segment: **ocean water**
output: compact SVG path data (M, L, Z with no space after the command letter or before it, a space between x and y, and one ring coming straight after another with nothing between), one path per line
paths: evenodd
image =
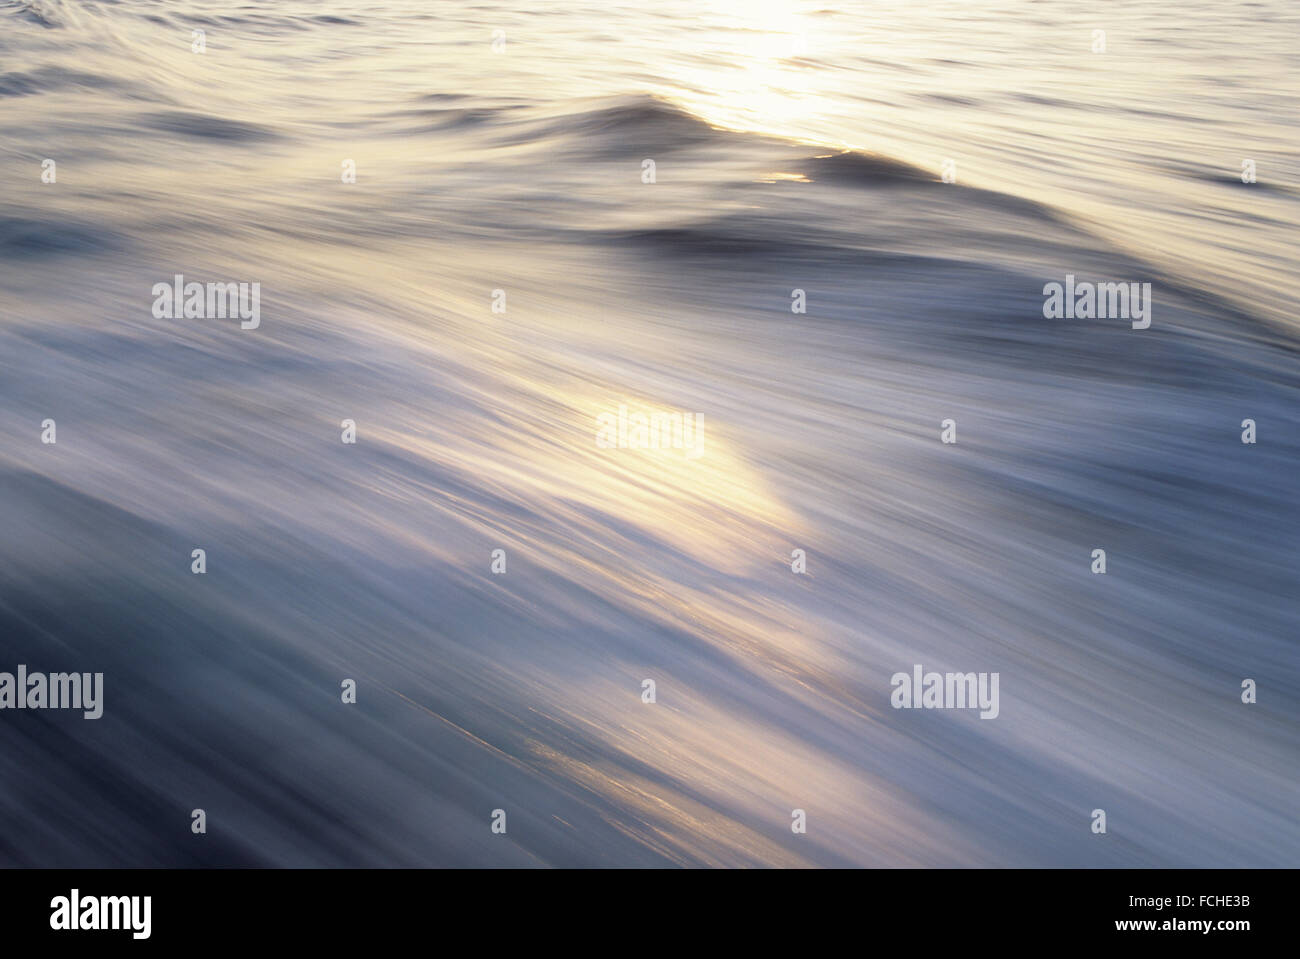
M1066 2L528 4L0 0L0 670L103 671L105 715L0 710L0 861L8 865L529 866L541 865L1294 866L1297 861L1297 532L1297 107L1300 19L1293 4L1141 1L1103 10ZM1153 284L1151 328L1118 319L1045 319L1043 286L1066 276ZM892 709L891 676L913 669L999 673L1000 711ZM260 283L260 320L156 317L155 284L186 280ZM686 451L602 447L597 423L620 408L695 415L699 444ZM207 573L191 574L192 549L206 549Z

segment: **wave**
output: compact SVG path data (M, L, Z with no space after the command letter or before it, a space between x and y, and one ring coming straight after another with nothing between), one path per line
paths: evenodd
M31 71L0 74L0 97L30 96L52 92L78 89L89 90L122 90L128 87L114 78L99 74L92 74L77 70L49 67Z
M233 120L212 115L173 110L169 111L156 111L140 114L135 121L139 126L192 138L239 142L261 141L279 138L279 134L264 125L242 121Z
M0 7L0 14L7 14L16 19L48 29L56 29L63 26L63 22L55 11L55 6L51 3L34 0L6 0Z
M41 220L10 216L0 216L0 255L13 260L24 260L51 255L86 255L121 249L121 237L110 230L88 223L70 222L63 218Z

